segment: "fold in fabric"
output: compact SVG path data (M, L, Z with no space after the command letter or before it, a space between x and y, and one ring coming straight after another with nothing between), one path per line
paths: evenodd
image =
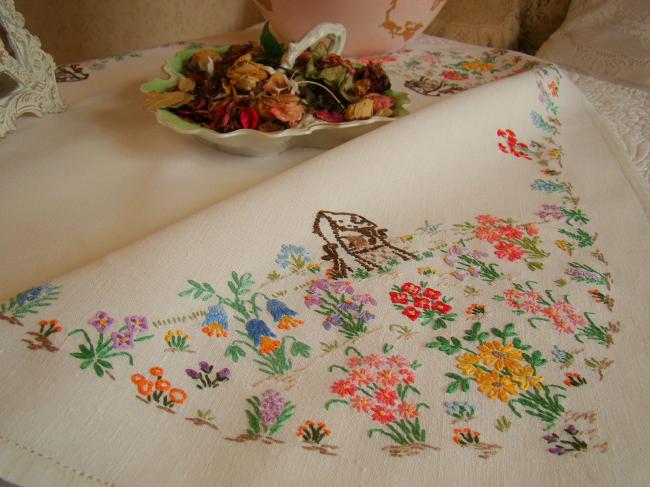
M582 107L581 94L552 67L470 90L343 145L186 220L47 285L18 295L1 307L0 477L24 485L374 485L415 484L641 485L647 476L648 386L642 371L647 367L648 330L642 325L648 314L647 224L640 204Z

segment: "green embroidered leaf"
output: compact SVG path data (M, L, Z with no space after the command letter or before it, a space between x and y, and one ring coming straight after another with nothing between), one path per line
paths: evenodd
M532 356L525 353L524 352L523 356L526 361L527 362L534 367L538 367L543 365L547 363L547 360L543 358L543 357L540 351L535 351L532 355Z
M310 355L311 347L304 343L299 341L295 341L292 345L290 351L292 356L301 356L307 359Z
M240 347L236 345L231 345L226 349L225 353L226 357L228 357L235 362L239 362L238 361L240 357L245 357L246 355L245 351Z
M258 435L261 431L259 419L252 413L248 410L245 411L247 418L248 422L250 431L249 434L256 435Z
M444 375L453 380L448 386L446 392L448 393L452 393L456 392L460 388L464 392L469 391L470 385L468 379L458 374L452 373L448 373Z
M438 336L434 342L430 342L425 345L428 348L436 348L448 355L453 355L457 353L462 347L461 343L456 337L452 337L450 342L448 339Z
M390 353L393 350L394 346L387 343L386 342L383 346L383 350L382 348L384 354Z
M464 340L472 342L477 340L481 346L484 341L489 338L489 332L482 332L481 329L482 324L479 321L473 324L471 329L465 331L465 335L463 337Z
M327 401L325 405L325 409L328 410L334 404L344 404L348 405L350 403L349 402L345 400L333 399L328 401Z
M95 372L98 377L103 377L104 375L104 371L101 366L97 363L96 362L93 366Z
M87 352L74 352L70 354L72 356L79 359L86 359L93 358L94 356L91 351L87 349L86 348Z
M263 48L266 55L271 58L276 58L278 59L282 57L284 50L282 46L272 33L271 33L268 20L264 25L261 35L260 39L260 43Z
M99 359L96 361L101 367L109 369L113 369L113 365L109 362L105 360Z
M513 339L513 345L518 349L523 350L527 350L531 348L531 346L522 344L521 339L517 337Z
M80 364L80 369L85 369L92 364L94 359L88 359L86 360Z
M512 323L508 323L510 324L505 325L502 331L497 328L492 328L491 331L494 336L501 339L504 344L509 337L516 337L517 335L515 331L515 325Z

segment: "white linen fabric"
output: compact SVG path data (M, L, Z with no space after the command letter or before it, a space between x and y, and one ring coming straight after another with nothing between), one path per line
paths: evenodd
M43 287L20 294L0 306L0 405L0 476L22 485L428 485L645 485L650 475L648 452L650 389L645 376L650 335L644 324L650 311L647 245L650 233L641 205L586 112L580 92L554 68L542 67L450 98L321 155L266 182Z

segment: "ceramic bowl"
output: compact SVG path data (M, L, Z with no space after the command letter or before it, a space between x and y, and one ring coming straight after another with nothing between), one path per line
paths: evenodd
M359 57L378 54L399 49L411 38L426 28L438 14L447 0L268 0L254 0L265 19L269 21L274 35L284 42L293 42L303 37L313 26L323 22L334 22L344 25L348 33L348 39L343 54L349 57Z
M226 133L221 133L184 120L168 110L160 109L155 112L158 123L180 134L195 136L201 141L229 153L250 156L274 155L284 151L293 146L301 146L328 149L359 136L381 125L393 121L395 117L373 117L369 119L337 123L330 123L317 119L305 126L274 132L265 132L249 129L241 129ZM188 48L177 53L165 63L162 69L168 75L168 79L154 79L142 85L140 89L143 93L168 91L176 88L181 77L182 68L189 59L204 48ZM297 53L329 33L338 40L333 43L335 53L340 51L345 43L345 29L336 25L324 24L316 27L300 42L288 46L284 64L292 65ZM212 49L222 55L228 50L229 46L219 46Z

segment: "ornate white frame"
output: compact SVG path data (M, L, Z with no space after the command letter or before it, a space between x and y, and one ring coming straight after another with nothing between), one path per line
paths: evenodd
M52 56L42 51L40 40L26 29L24 18L16 9L13 0L1 0L0 5L0 23L6 32L15 58L6 50L4 45L0 41L0 75L7 75L15 80L18 86L4 97L0 98L0 138L4 137L7 133L16 129L15 121L21 114L32 113L40 117L47 113L60 112L66 109L65 105L59 93L55 77L55 66Z

